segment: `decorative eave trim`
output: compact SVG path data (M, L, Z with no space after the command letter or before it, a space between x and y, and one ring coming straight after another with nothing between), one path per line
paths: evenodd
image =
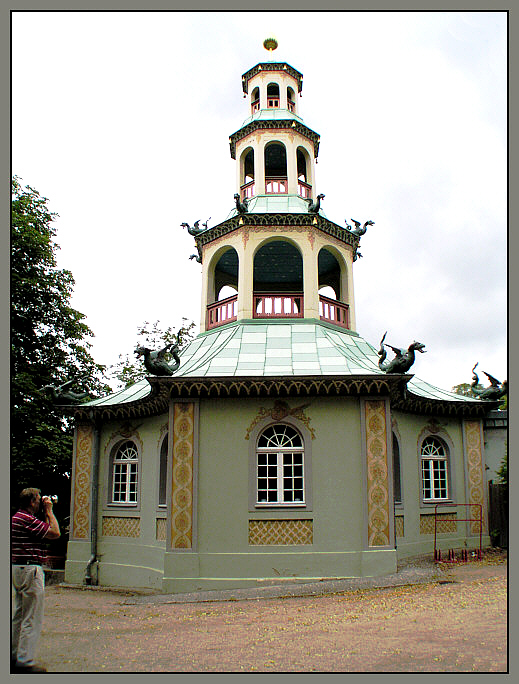
M466 418L477 418L484 419L489 412L497 407L500 402L480 401L476 400L473 402L443 400L423 397L413 394L410 390L406 389L402 395L393 399L391 405L392 409L404 412L423 415L450 416Z
M319 214L306 213L302 214L280 213L247 213L236 215L205 231L196 238L201 247L215 240L236 230L246 227L299 226L318 229L355 249L359 246L360 238L349 231Z
M257 119L247 124L229 137L231 159L236 159L236 143L251 133L257 130L273 130L288 129L297 133L305 137L313 144L314 152L314 158L318 158L320 136L315 132L300 122L293 119Z
M206 398L316 396L390 396L403 390L411 375L358 375L353 376L294 376L272 377L164 377L150 376L146 378L151 386L151 393L140 400L113 405L84 406L80 405L65 407L78 420L109 420L125 418L129 419L164 414L168 409L170 398Z
M405 387L413 375L407 374L381 374L376 375L322 376L244 377L164 377L150 376L146 378L152 388L150 394L136 401L112 405L100 405L96 406L80 405L59 407L79 420L97 420L133 419L163 414L168 411L170 398L211 398L315 396L364 396L389 397L391 409L414 414L483 419L489 411L495 409L500 403L487 401L463 402L428 399L413 394Z
M297 80L298 84L298 92L302 92L302 87L303 75L290 65L284 62L268 62L258 64L242 75L242 85L244 93L248 93L248 84L249 80L262 71L279 71L285 73L287 73Z

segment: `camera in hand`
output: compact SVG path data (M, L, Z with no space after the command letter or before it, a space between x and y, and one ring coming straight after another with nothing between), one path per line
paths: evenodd
M58 500L58 496L56 495L45 495L41 497L42 501L43 501L44 498L47 498L51 500L53 504L56 504Z

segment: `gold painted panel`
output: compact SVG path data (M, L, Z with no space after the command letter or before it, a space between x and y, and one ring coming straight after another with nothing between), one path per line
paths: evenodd
M313 544L313 520L249 520L248 539L249 545L306 545Z
M71 538L76 539L89 539L90 517L91 481L92 456L94 431L92 425L86 424L78 424L76 435L76 455L74 485L72 530Z
M140 518L126 517L107 516L102 518L102 532L103 536L125 537L138 538L140 535Z
M171 548L184 549L192 548L193 536L193 470L194 448L194 403L174 403L173 447L171 513Z
M457 533L457 513L439 513L437 518L436 527L437 533ZM420 515L420 534L430 534L434 535L435 527L435 516L431 514Z
M395 535L398 537L404 537L404 516L396 516L395 519Z
M478 504L482 506L483 530L485 533L484 484L484 472L481 436L480 421L468 421L464 422L467 466L468 492L468 504ZM479 518L480 514L480 510L478 506L470 506L466 508L471 512L464 517L479 520L470 522L470 531L474 534L479 534L480 528Z
M385 402L381 400L365 401L365 416L367 472L368 536L368 546L372 547L390 545L390 521L387 449L386 418Z

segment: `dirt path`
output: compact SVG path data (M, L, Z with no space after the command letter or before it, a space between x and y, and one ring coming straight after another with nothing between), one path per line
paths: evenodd
M505 559L497 556L488 560L445 568L442 581L423 585L359 590L321 596L212 602L208 603L124 605L129 594L49 586L46 590L46 613L38 657L50 672L457 672L507 672L507 568Z

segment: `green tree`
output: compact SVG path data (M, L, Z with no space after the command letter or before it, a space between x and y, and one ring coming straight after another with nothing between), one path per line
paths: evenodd
M163 348L168 344L177 343L179 351L194 337L195 323L182 317L182 324L176 331L174 327L162 329L158 320L152 324L146 321L137 329L137 346L144 346L153 351ZM119 362L109 368L110 378L114 380L117 385L116 389L123 389L142 379L148 374L144 366L142 358L138 359L134 356L127 355L119 355ZM166 354L165 358L170 361L171 355Z
M15 498L22 487L38 486L48 494L59 494L59 516L68 515L72 453L72 422L53 402L45 386L50 385L58 386L71 379L78 379L73 391L83 391L94 397L109 389L102 381L103 366L95 363L89 352L91 345L87 340L94 335L84 321L85 316L69 305L75 282L70 271L57 268L55 255L58 247L54 240L56 232L53 222L58 215L49 211L46 199L30 186L22 187L17 176L12 179L11 231L11 471L12 494Z
M468 383L462 383L451 387L451 391L457 394L468 397L476 397L471 391L471 385ZM484 388L479 382L476 386L476 389L481 390Z

